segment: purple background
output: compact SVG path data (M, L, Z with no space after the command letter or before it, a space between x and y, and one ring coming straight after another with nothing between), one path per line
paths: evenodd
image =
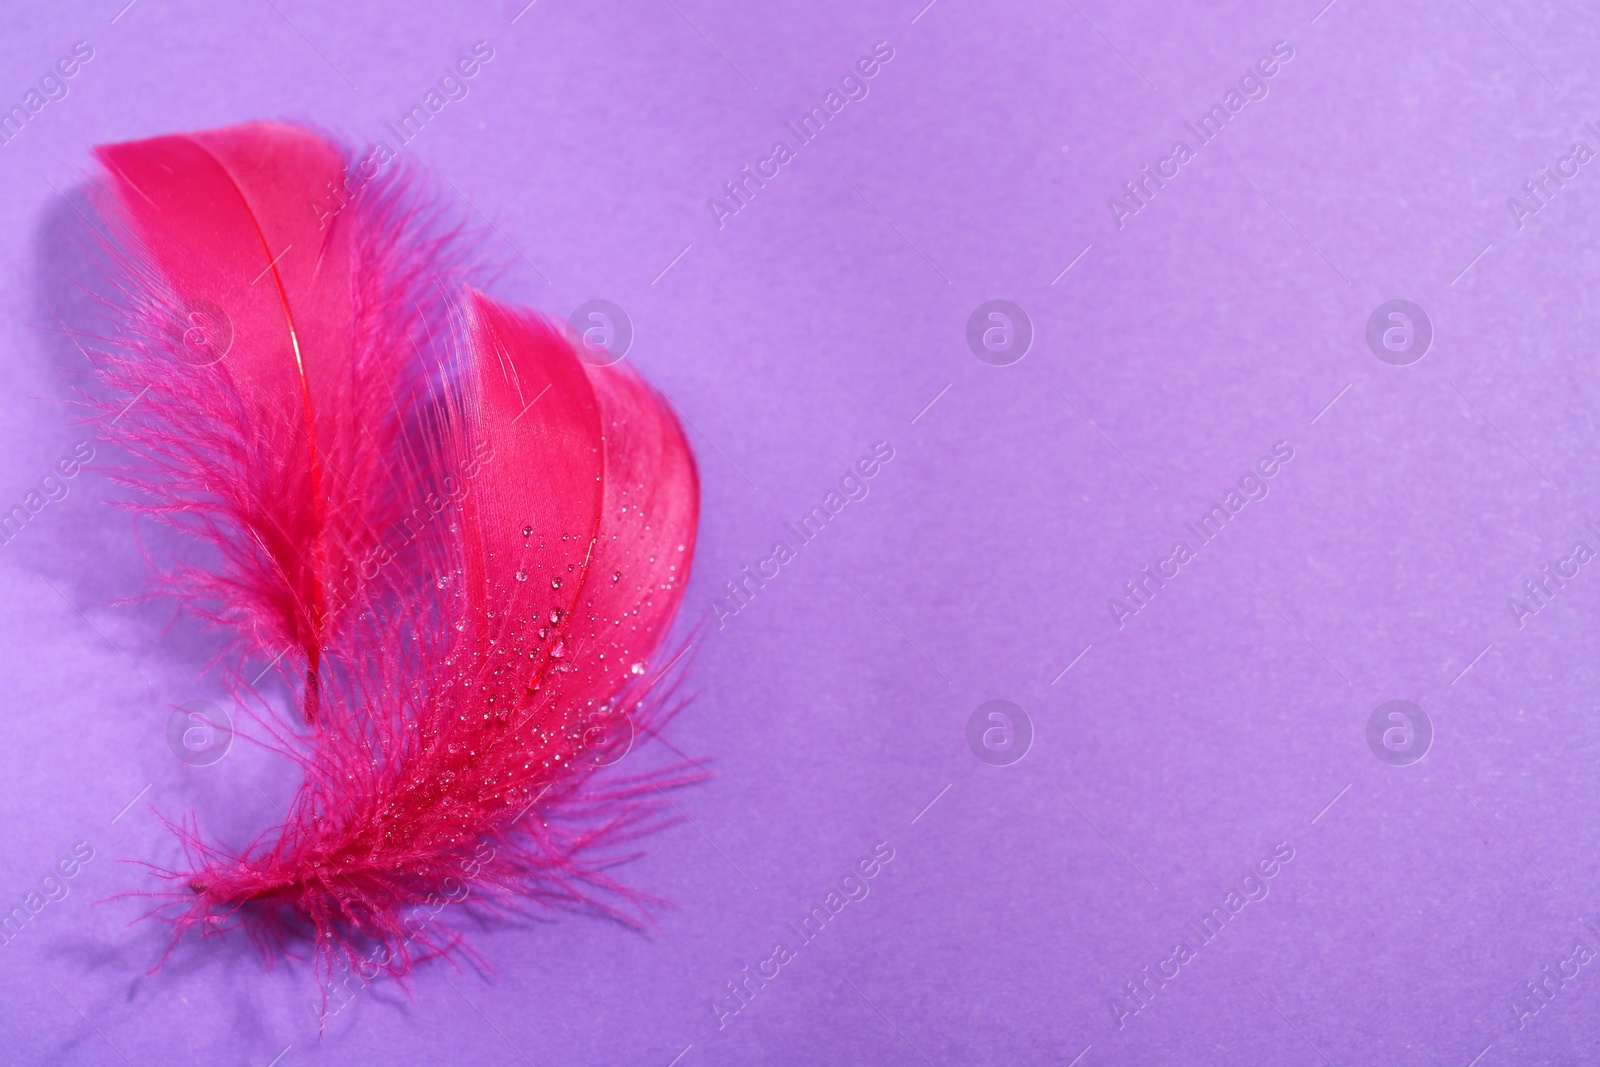
M646 934L572 915L473 931L492 973L424 966L408 995L380 981L317 1033L305 967L266 968L243 941L187 946L152 976L164 939L111 894L148 885L121 857L172 859L171 841L147 806L214 826L268 826L283 769L241 746L213 768L183 767L164 742L171 705L221 695L193 630L152 609L113 606L147 581L123 515L90 473L0 551L5 690L0 742L0 907L9 908L80 839L97 857L0 955L4 1061L35 1063L319 1063L892 1064L1563 1064L1594 1060L1600 967L1586 966L1518 1031L1511 998L1596 935L1599 578L1591 564L1519 628L1507 600L1600 522L1594 354L1600 162L1591 162L1519 229L1506 201L1600 122L1600 33L1585 5L1477 0L981 4L959 0L753 5L710 1L362 4L107 2L10 11L0 45L0 102L8 106L80 38L96 56L0 155L1 500L9 507L85 432L62 405L74 354L49 328L62 257L55 235L94 144L268 116L311 120L370 142L480 39L496 56L404 152L451 182L503 234L501 295L563 315L591 297L617 301L635 322L634 359L691 420L706 492L686 625L879 439L896 457L797 559L695 652L696 700L671 728L676 746L718 759L714 779L674 797L688 821L657 836L628 879L676 902ZM896 52L869 88L720 231L704 203L881 39ZM1254 502L1119 631L1106 603L1280 439L1296 454ZM1106 204L1280 39L1296 54L1240 115L1120 230ZM721 1030L712 1000L880 840L896 859ZM1028 356L1009 368L980 363L963 339L968 314L995 296L1021 304L1038 333ZM1368 314L1391 297L1417 301L1435 323L1432 351L1407 368L1380 363L1363 340ZM1022 705L1038 736L1021 763L993 768L966 747L968 715L996 697ZM1390 767L1366 745L1367 716L1394 697L1419 702L1437 734L1421 763ZM1210 945L1185 931L1281 841L1295 857ZM1119 1029L1111 999L1182 939L1198 955Z

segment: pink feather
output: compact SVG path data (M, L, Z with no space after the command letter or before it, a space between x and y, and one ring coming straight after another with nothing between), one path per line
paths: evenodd
M557 327L468 290L459 306L465 384L444 406L436 433L435 496L454 503L420 534L417 568L385 575L387 611L369 611L329 647L330 675L316 746L302 760L306 776L282 830L238 856L199 845L182 924L213 925L217 916L244 914L258 934L309 924L321 942L378 944L384 965L404 974L415 950L404 920L408 905L451 896L451 884L470 879L481 901L513 908L521 898L589 904L624 918L642 899L605 873L619 845L656 824L649 793L695 778L676 767L598 785L591 780L596 746L620 728L653 730L664 713L663 668L651 662L680 603L694 544L699 482L687 443L666 402L625 366L589 367Z
M449 243L407 213L399 193L356 200L323 231L305 201L327 181L343 182L343 153L314 135L284 125L253 125L103 148L123 219L140 252L130 256L131 330L104 376L133 401L111 428L145 463L129 478L151 496L150 508L213 545L215 561L178 570L171 588L245 641L295 649L307 670L305 738L276 727L277 747L299 764L303 778L283 824L239 852L206 841L189 821L179 830L190 860L165 908L177 926L210 933L241 924L266 944L310 935L324 964L363 952L393 974L455 941L407 927L410 910L471 880L477 899L497 909L532 901L582 903L624 918L647 900L607 874L619 846L658 824L657 791L699 777L681 764L625 777L594 778L606 740L621 730L655 731L671 711L672 663L658 663L689 574L699 510L696 464L670 405L626 365L590 366L562 327L459 286ZM186 315L221 307L233 325L233 346L214 363L185 358Z
M385 551L384 534L405 512L406 486L395 484L395 455L403 450L403 420L427 367L416 355L445 320L445 299L458 274L447 241L425 235L420 214L403 187L367 195L329 220L313 206L344 182L345 156L338 148L307 130L273 123L252 123L225 129L100 147L96 154L111 174L114 197L104 205L127 247L125 289L132 304L124 350L106 363L103 373L128 405L106 432L147 462L133 480L147 494L147 510L200 537L217 552L212 567L185 566L167 575L169 591L232 632L242 651L289 657L305 671L307 720L315 715L321 648L362 576Z

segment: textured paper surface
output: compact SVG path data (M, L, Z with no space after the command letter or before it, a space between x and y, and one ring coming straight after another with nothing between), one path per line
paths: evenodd
M0 150L1 504L20 504L89 431L62 405L83 360L53 326L72 254L61 246L94 144L269 116L312 121L364 145L384 138L480 40L493 52L400 150L492 223L505 269L495 293L563 316L597 298L624 309L634 334L629 353L689 421L706 483L701 545L684 621L708 620L673 745L716 762L712 780L672 797L685 818L625 870L632 884L675 902L645 934L584 916L483 926L453 915L492 970L422 967L409 991L357 981L318 1039L315 983L300 965L267 970L243 941L184 946L153 976L164 942L118 894L150 885L129 859L175 859L151 807L236 834L271 824L292 783L245 743L207 767L176 760L166 734L173 706L219 698L203 638L160 606L115 604L147 581L128 522L94 471L63 479L0 554L7 692L0 734L0 907L21 906L63 858L76 871L0 951L5 1059L28 1063L1157 1064L1570 1064L1591 1060L1597 1019L1596 670L1600 552L1594 340L1600 121L1594 13L1575 3L936 3L746 5L687 0L613 4L112 3L12 10L0 47L0 103L20 105L80 40L94 53ZM838 489L842 506L810 542L788 530ZM973 713L999 699L1027 715L1032 749L1008 764L1024 724ZM993 299L1021 309L1033 338L1015 362L1021 319L968 319ZM826 897L877 848L881 860L834 914ZM893 454L869 479L839 483L881 441ZM734 615L713 606L740 579L755 595ZM816 107L830 118L807 144L790 128ZM828 919L808 942L794 932L815 904Z

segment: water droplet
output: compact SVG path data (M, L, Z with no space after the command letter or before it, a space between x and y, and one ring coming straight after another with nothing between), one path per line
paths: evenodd
M442 589L446 588L449 583L449 575L442 575L437 578L436 583L437 588Z
M525 538L530 537L533 531L533 527L530 525L525 525L522 530L522 534Z
M454 621L454 628L458 631L464 631L466 627L466 622L462 619L458 619Z
M622 572L619 570L614 572L613 577L613 583L619 582L622 576Z
M642 662L636 662L630 666L630 673L637 676L645 673L646 665Z
M525 582L528 577L528 573L526 569L520 569L515 572L515 579L520 582Z
M558 640L552 649L550 654L552 658L559 658L565 655L564 641Z
M551 584L552 589L560 589L563 583L562 577L557 576L552 579Z

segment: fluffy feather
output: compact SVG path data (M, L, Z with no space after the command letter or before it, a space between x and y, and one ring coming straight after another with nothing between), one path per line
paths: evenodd
M514 909L528 901L584 903L626 919L646 900L607 874L621 846L659 823L659 790L699 777L685 762L625 777L594 778L599 755L619 730L653 733L671 712L675 658L661 654L693 559L699 500L695 460L669 404L626 365L589 366L562 327L458 285L453 246L403 190L369 190L330 220L307 202L329 182L343 184L345 154L319 136L291 127L260 123L99 149L115 194L108 207L121 229L129 326L103 375L121 393L106 404L106 426L140 461L125 476L147 494L147 510L199 536L215 555L170 573L169 588L205 616L232 629L246 651L291 649L306 670L305 735L257 717L303 776L283 823L237 852L206 840L191 819L177 828L189 859L161 910L178 928L213 933L241 925L266 944L310 937L323 964L364 955L395 975L455 941L407 925L417 905L452 898L465 879L489 907ZM215 342L219 312L231 326L231 344Z
M317 745L301 759L307 775L282 829L236 856L189 839L197 867L183 875L191 895L178 922L213 929L222 917L240 917L260 936L304 927L345 954L371 942L374 962L402 975L418 952L449 947L407 930L407 908L470 881L480 902L513 908L523 899L587 903L622 918L642 899L605 873L619 846L656 824L650 793L695 777L677 766L596 786L592 755L619 724L652 730L665 709L667 671L651 664L681 599L694 546L699 487L693 457L667 403L626 366L586 366L562 332L543 320L468 291L460 304L463 368L461 392L441 405L434 497L446 505L420 533L419 568L396 571L386 590L392 610L367 613L330 646L331 676Z
M426 234L426 219L400 182L365 194L331 218L316 206L345 183L345 154L312 132L271 122L97 148L114 194L101 203L120 240L128 317L120 351L103 365L120 413L106 422L107 433L144 461L131 479L144 492L145 509L198 537L216 552L208 566L182 566L166 574L167 590L231 632L240 650L299 665L306 677L306 718L315 715L321 650L365 575L387 557L386 533L405 510L406 486L395 484L396 457L403 454L404 412L414 404L425 363L416 357L445 319L445 295L458 273L447 242Z

